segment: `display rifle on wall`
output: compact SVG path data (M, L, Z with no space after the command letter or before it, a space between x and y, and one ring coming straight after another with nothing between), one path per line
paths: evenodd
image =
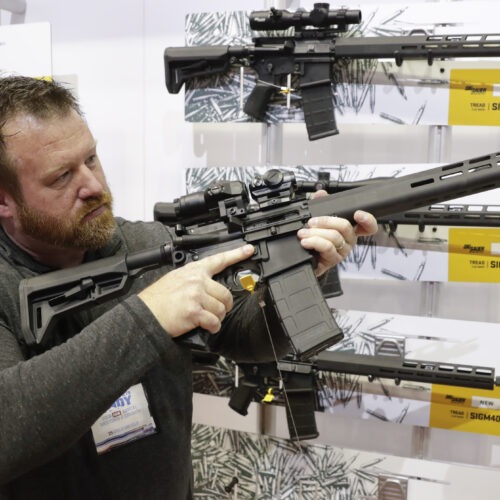
M250 29L283 31L293 27L295 32L292 36L278 35L253 38L254 45L234 46L214 45L183 47L167 47L164 52L166 86L170 93L178 93L185 82L194 78L223 73L235 66L252 68L257 74L257 82L244 106L245 113L258 120L263 120L270 101L278 92L289 94L290 90L299 90L309 139L314 140L337 134L332 86L336 62L362 59L382 59L393 58L399 67L406 60L425 59L430 66L435 59L491 57L500 57L500 34L458 34L442 35L412 34L404 36L358 37L338 36L346 32L348 25L361 23L362 11L345 9L329 10L329 3L316 3L311 12L300 11L294 12L272 8L268 11L254 11L249 14ZM289 75L293 75L295 89L290 89Z
M315 412L323 409L318 393L322 391L320 372L328 372L367 376L369 381L376 379L393 379L398 386L403 381L413 381L422 383L491 390L500 385L494 368L489 367L406 359L402 356L357 354L340 350L325 350L307 362L301 362L288 357L275 363L241 364L237 365L242 373L229 400L229 406L240 415L247 415L250 402L282 402L285 406L290 438L296 440L304 440L313 439L319 436L316 424Z
M218 278L235 293L242 291L236 278L239 271L250 269L259 276L257 286L268 287L273 307L290 342L293 362L289 377L298 380L299 389L292 387L288 397L293 408L298 406L292 401L299 401L299 413L304 411L309 421L313 408L302 405L304 377L296 376L307 367L314 369L307 362L317 355L317 360L324 360L320 368L327 369L335 354L323 351L342 340L343 333L336 323L314 274L314 256L300 246L296 233L311 217L329 215L343 216L352 222L355 209L364 209L380 217L500 187L500 152L490 154L397 178L392 178L313 199L297 192L298 185L293 173L271 169L262 176L256 176L248 187L240 181L221 181L202 191L183 196L171 203L156 203L154 217L171 227L172 240L159 247L126 255L115 256L22 280L20 284L20 310L23 335L27 345L43 345L44 339L50 336L58 318L124 294L133 278L150 269L165 264L179 266L209 255L250 242L255 248L255 255L243 264L235 266ZM494 380L494 371L485 367L461 367L467 372L460 372L454 365L444 364L425 380L490 387ZM396 362L390 370L374 361L370 372L374 376L404 379L416 373L422 382L426 373L431 373L431 363L417 362L417 367ZM195 349L204 349L206 331L180 337ZM362 370L352 359L343 369L351 374L349 366ZM293 434L298 440L311 433L308 429ZM298 304L289 299L298 292L304 299ZM338 359L330 368L341 369Z

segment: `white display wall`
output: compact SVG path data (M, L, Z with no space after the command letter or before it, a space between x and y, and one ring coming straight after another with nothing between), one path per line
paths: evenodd
M166 46L184 46L185 15L194 12L264 9L269 7L290 8L311 4L295 2L255 2L215 0L209 3L198 0L177 4L164 0L76 1L27 0L24 16L2 14L0 21L5 26L20 20L25 23L50 22L52 42L52 74L76 87L89 123L98 141L99 152L115 195L117 214L132 219L151 220L155 201L169 201L184 193L185 168L232 166L365 164L401 164L446 163L500 150L500 135L497 127L461 127L344 123L340 135L310 143L301 123L268 126L256 123L185 123L183 95L168 95L164 82L163 53ZM500 439L494 434L481 434L351 418L324 415L321 419L320 442L357 450L375 451L396 456L478 465L486 471L500 466ZM468 320L472 329L477 328L476 321L499 323L500 290L497 283L488 284L347 279L343 281L344 295L334 301L338 309ZM267 410L265 427L259 423L262 415L257 411L243 420L231 411L214 421L229 428L240 427L284 436L283 414ZM495 0L490 0L491 7L478 31L489 31L499 9ZM220 401L211 400L213 412L195 412L195 419L200 422L220 412ZM483 483L484 498L493 498L500 485L489 479ZM430 18L436 2L453 12L457 1L426 2L411 2L427 4ZM496 341L489 325L487 337L489 353L500 351L500 340ZM453 336L453 331L442 331L443 336ZM366 0L362 4L379 4ZM394 5L409 3L394 1ZM353 2L348 8L358 8Z

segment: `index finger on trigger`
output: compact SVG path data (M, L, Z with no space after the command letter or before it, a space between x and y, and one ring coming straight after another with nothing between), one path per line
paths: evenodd
M221 272L228 267L239 262L247 259L253 255L254 251L254 247L248 243L247 245L213 255L207 257L200 261L204 263L208 273L213 276Z

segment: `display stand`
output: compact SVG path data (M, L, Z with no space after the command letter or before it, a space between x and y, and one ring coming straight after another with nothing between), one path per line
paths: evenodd
M395 400L402 401L413 399L415 412L405 423L409 424L404 431L396 430L394 426L390 428L382 428L376 429L382 433L387 432L387 439L395 438L390 433L400 433L409 441L404 453L408 457L417 458L423 461L427 460L433 455L432 429L430 425L420 423L418 415L419 401L415 387L389 388L381 382L378 393L373 389L365 389L368 396L378 401L380 405L391 405ZM278 123L261 123L262 168L276 167L284 164L286 127L282 122ZM429 122L422 123L418 125L428 127L426 162L434 164L443 164L449 162L452 139L452 127L441 122L433 123L431 118ZM427 279L419 282L408 283L409 287L420 291L420 301L416 313L419 317L432 319L437 317L440 306L442 284L439 280ZM283 412L283 408L266 405L259 405L258 409L252 408L252 414L258 413L258 425L257 432L261 432L266 436L276 436L276 438L287 438L287 433L283 431L285 419ZM313 448L316 444L328 446L340 443L346 447L346 442L340 440L338 434L332 437L331 426L338 425L339 421L335 412L337 408L332 411L333 415L321 414L319 418L325 424L317 441L310 444ZM366 429L374 430L378 424L366 422L358 425L353 417L349 415L349 423L340 425L347 435L351 432L361 432L361 425L366 424ZM293 10L295 2L271 2L273 7ZM262 448L259 460L266 462L262 467L268 471L273 468L266 461L267 448ZM208 416L195 415L195 422L211 425L217 425L217 423L211 423L206 420ZM392 460L386 455L391 455L388 444L387 448L380 447L381 453L387 453L383 460ZM446 498L429 491L426 495L430 498ZM357 299L351 295L350 306L355 306ZM273 484L276 488L277 477L280 473L276 471ZM384 390L387 390L388 399L384 400ZM417 470L419 465L412 463L413 470ZM372 496L366 498L384 498L380 493L378 497ZM279 470L283 470L283 461L280 466L276 466ZM418 498L411 495L410 487L408 498ZM389 471L393 473L397 470L397 466ZM453 358L447 358L447 362L452 362ZM288 446L280 442L277 446ZM391 293L390 287L386 286L389 294ZM354 448L360 442L355 440ZM384 120L390 114L385 113ZM248 436L244 436L241 440L246 440ZM458 481L452 487L458 487ZM375 122L381 117L374 117ZM443 493L450 493L450 488ZM409 390L412 395L404 392ZM229 420L235 419L234 414ZM335 301L332 301L333 307L335 307ZM379 451L375 448L369 451ZM429 477L436 477L431 473ZM348 276L345 281L350 281ZM216 410L218 415L221 410ZM397 450L392 454L397 455ZM474 463L472 458L469 463ZM441 328L447 328L447 324ZM490 471L484 471L486 475ZM422 403L421 408L426 404ZM235 438L237 442L240 438ZM364 452L360 452L361 457ZM482 362L478 359L478 363Z
M449 143L451 132L450 126L435 125L429 127L429 163L438 163L443 164L449 161L446 153ZM421 316L431 317L435 316L436 301L438 300L440 283L432 281L426 281L423 285L423 295ZM417 458L424 459L427 455L431 431L429 427L417 426L413 426L412 455Z

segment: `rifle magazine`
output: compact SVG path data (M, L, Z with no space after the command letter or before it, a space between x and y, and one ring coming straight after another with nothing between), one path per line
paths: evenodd
M301 85L302 104L308 136L311 141L338 134L339 132L336 123L333 104L331 83L327 80L326 82L319 84L312 84L309 86Z
M319 352L339 342L343 337L343 332L334 320L332 313L323 295L311 264L306 263L287 270L268 279L268 287L276 312L284 330L288 336L295 355L300 359L307 359Z

